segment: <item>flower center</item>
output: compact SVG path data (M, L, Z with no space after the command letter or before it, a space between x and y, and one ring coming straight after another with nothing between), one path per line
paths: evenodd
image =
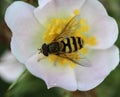
M60 32L67 33L62 36L68 37L72 36L76 37L80 37L84 42L84 43L83 47L79 50L75 52L67 53L65 54L67 58L61 57L54 54L50 54L49 56L49 60L53 62L55 61L56 62L60 64L60 65L64 65L68 64L72 67L75 67L77 60L78 62L81 58L80 53L85 54L89 53L88 52L87 48L86 47L87 45L91 45L92 46L96 45L96 40L95 36L90 36L88 32L89 32L89 28L90 30L88 23L87 25L87 21L83 18L80 18L80 14L78 10L77 9L73 11L74 15L75 16L69 16L65 18L53 18L49 19L49 21L45 24L47 25L45 33L43 37L44 42L48 44L53 42L53 38L54 39L60 35L62 33ZM63 30L66 26L67 32L63 32L65 31ZM71 59L76 61L76 62L69 60Z

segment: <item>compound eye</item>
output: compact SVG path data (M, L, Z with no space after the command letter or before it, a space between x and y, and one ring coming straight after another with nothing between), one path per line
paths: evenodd
M48 56L48 47L46 43L45 42L42 46L42 51L45 56Z
M45 42L42 46L42 50L45 49L46 49L47 45Z
M43 49L43 54L46 56L48 56L48 52L44 50Z

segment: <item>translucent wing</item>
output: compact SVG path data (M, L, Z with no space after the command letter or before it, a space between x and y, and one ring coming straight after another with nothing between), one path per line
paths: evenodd
M79 16L78 15L73 17L66 23L66 24L62 30L60 34L57 35L53 41L56 41L62 38L68 37L72 35L72 33L74 33L78 26L79 27L80 26L79 21L79 17L78 19Z
M74 58L70 56L65 54L65 53L57 55L62 58L64 58L70 61L71 61L76 64L84 67L90 67L92 65L90 61L86 58L81 58L78 60L72 59Z

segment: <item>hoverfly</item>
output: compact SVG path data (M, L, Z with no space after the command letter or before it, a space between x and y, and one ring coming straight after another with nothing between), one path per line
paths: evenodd
M53 54L60 57L65 58L73 62L74 63L75 63L79 65L84 66L84 65L79 63L79 62L68 56L66 55L69 54L70 54L79 50L83 48L84 46L84 40L80 37L71 36L75 31L72 29L71 31L70 27L74 27L75 29L79 26L80 26L78 22L79 22L78 17L79 16L75 16L71 18L66 24L60 33L61 34L59 34L54 38L52 42L48 44L44 43L43 44L41 48L37 50L40 50L40 54L41 53L45 56L50 56L48 55Z

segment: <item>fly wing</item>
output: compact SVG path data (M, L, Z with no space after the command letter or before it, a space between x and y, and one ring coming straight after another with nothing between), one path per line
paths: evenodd
M91 60L89 60L86 58L81 58L77 60L73 59L73 55L68 54L70 55L68 55L64 53L62 53L58 55L59 57L64 58L70 61L71 61L76 64L84 67L90 67L92 65L90 61Z
M57 35L53 41L57 41L62 38L65 38L70 36L74 33L78 26L79 27L80 26L79 21L79 16L78 15L73 17L66 23L66 24L62 30L60 34Z
M85 67L90 67L91 65L90 61L86 59L75 60L71 58L67 57L67 59L78 65Z

